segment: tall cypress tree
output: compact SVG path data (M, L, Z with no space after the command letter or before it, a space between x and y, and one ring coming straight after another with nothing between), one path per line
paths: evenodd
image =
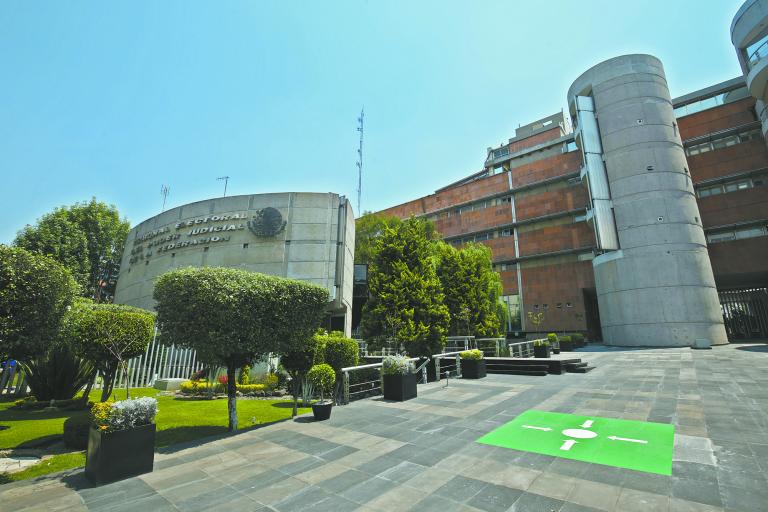
M427 236L430 231L424 220L412 218L402 223L386 228L376 240L369 268L369 285L371 297L364 308L362 324L363 332L367 339L385 339L394 337L411 356L427 356L441 351L444 346L449 322L449 315L436 271L431 249L432 243Z

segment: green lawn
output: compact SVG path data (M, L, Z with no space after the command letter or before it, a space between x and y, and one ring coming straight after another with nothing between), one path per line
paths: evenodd
M173 396L156 396L158 391L151 388L131 389L131 397L154 396L158 399L157 432L156 446L160 447L227 432L227 399L207 400L191 400L177 399ZM0 430L0 449L23 447L62 435L64 421L71 416L86 414L82 412L70 411L19 410L12 408L13 402L1 402L0 407L0 426L6 426L11 428ZM237 405L239 424L241 430L290 418L292 410L292 401L262 400L239 400ZM7 476L5 480L18 480L84 465L84 456L82 452L58 455L46 462L19 473ZM90 393L91 400L96 401L100 398L100 389ZM125 399L125 390L117 390L117 399ZM310 412L310 408L299 408L299 414Z

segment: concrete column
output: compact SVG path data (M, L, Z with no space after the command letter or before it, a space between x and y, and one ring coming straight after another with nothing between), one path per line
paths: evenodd
M574 117L576 96L593 97L618 234L619 250L598 254L593 263L603 337L606 344L626 346L691 346L696 339L707 339L713 344L726 344L727 339L699 212L662 65L658 59L649 55L627 55L608 60L589 69L574 82L568 92L569 109Z

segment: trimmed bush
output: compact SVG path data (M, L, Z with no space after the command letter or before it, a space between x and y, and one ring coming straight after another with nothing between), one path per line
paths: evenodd
M321 398L321 401L324 400L324 396L331 393L336 379L336 375L333 369L330 365L323 363L312 367L307 375L307 379L315 389L319 390Z
M549 333L547 336L547 340L548 340L550 344L555 342L559 341L557 334L553 333Z
M574 341L572 336L562 336L558 338L560 342L569 342Z
M584 340L584 335L580 333L574 333L570 336L572 340L573 341L577 343L582 343Z
M482 351L478 349L474 349L472 350L462 351L460 354L461 359L470 360L479 360L483 359L484 355Z
M250 382L250 378L251 366L247 364L240 369L238 380L238 385L248 385Z

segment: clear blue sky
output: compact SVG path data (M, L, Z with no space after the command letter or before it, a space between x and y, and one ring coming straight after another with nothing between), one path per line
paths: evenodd
M356 119L363 104L367 116L362 210L377 210L416 198L482 168L486 148L513 136L515 127L563 109L568 86L580 73L601 60L625 53L651 53L662 59L674 97L741 74L729 38L730 22L742 0L564 1L322 1L150 1L38 2L6 0L0 2L0 242L11 242L17 230L57 206L95 197L116 205L133 225L161 210L160 185L170 184L169 207L222 194L219 176L230 175L229 195L284 191L335 191L356 200Z

